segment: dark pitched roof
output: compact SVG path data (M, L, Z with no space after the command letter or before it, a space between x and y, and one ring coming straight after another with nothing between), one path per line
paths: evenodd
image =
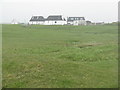
M68 17L67 20L68 21L80 20L85 20L85 18L83 17Z
M93 23L90 21L86 21L86 23Z
M61 15L51 15L49 16L48 16L46 20L50 21L53 20L53 21L56 20L63 20Z
M42 16L31 16L33 17L29 20L32 21L45 21L44 17Z

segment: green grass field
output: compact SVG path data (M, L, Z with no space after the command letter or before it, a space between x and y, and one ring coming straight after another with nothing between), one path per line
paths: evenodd
M2 33L3 37L3 59L2 63L3 67L3 87L6 88L62 88L117 88L118 86L118 29L117 25L110 25L88 26L48 26L34 25L26 27L20 26L22 25L2 25L3 29Z

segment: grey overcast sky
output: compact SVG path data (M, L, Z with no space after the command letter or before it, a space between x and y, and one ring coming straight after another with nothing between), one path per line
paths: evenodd
M30 18L34 15L41 15L45 17L45 18L49 15L63 15L64 17L75 16L85 17L86 20L89 20L93 22L109 22L118 21L118 1L120 0L2 0L1 3L1 7L3 8L0 8L2 16L2 21L0 21L0 22L7 23L12 23L10 22L14 19L20 22L28 22Z

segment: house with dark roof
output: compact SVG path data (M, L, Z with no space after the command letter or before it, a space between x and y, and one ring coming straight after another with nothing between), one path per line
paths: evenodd
M66 21L65 18L64 19L62 15L51 15L49 16L46 18L45 18L42 16L32 16L32 17L29 22L29 24L35 24L48 25L67 25L65 24L72 25L86 25L86 22L84 17L68 17Z
M39 24L43 25L45 21L45 18L42 16L32 16L32 17L29 22L29 24Z
M92 22L90 21L86 21L86 25L92 25Z
M67 20L67 24L70 25L86 25L86 22L84 17L68 17Z
M45 20L45 25L63 25L67 24L66 20L64 20L66 19L61 16L63 15L52 15L48 16Z

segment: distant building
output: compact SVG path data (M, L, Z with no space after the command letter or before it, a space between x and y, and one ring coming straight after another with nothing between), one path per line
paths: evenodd
M34 24L47 25L62 25L67 24L66 20L61 16L63 15L50 15L52 16L48 16L46 19L42 16L32 16L32 17L29 22L29 24Z
M86 25L86 22L84 17L68 17L67 20L67 24L70 25Z
M104 25L104 22L97 22L96 25Z
M96 25L96 23L94 22L92 22L91 25Z
M90 21L86 21L86 25L92 25L92 22Z
M67 25L65 24L70 25L86 25L91 24L92 25L91 21L88 21L86 22L84 17L68 17L67 20L61 15L52 15L48 16L47 18L45 18L42 16L31 16L33 17L29 20L29 24L34 24L47 25Z
M61 16L63 15L50 15L50 17L49 15L45 21L45 25L63 25L67 24L66 20L64 20L66 19Z
M43 25L45 21L44 17L42 16L32 16L31 20L30 18L29 24L39 24Z

